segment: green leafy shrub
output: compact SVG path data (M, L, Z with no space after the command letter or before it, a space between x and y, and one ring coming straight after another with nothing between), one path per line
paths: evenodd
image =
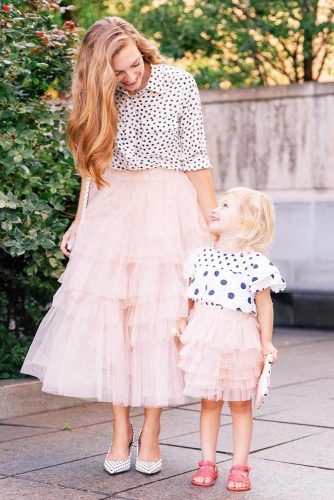
M67 111L66 93L69 87L74 48L78 42L80 31L71 20L60 27L56 24L61 20L58 3L34 0L34 2L16 2L0 7L1 40L2 48L0 55L0 117L1 123L0 142L0 280L2 284L0 298L0 379L17 375L36 327L49 305L51 297L58 285L57 280L64 267L64 261L59 246L61 237L74 215L79 184L79 178L73 174L74 170L71 157L67 149L64 131Z

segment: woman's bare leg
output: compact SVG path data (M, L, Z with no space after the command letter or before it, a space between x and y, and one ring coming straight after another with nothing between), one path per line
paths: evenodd
M112 407L113 417L113 434L112 445L109 451L108 456L109 460L124 460L128 458L129 452L129 445L132 439L132 432L129 415L129 407L113 405Z
M159 437L160 431L160 426L161 408L147 407L149 408L145 408L145 415L143 427L142 432L140 439L140 449L139 456L140 460L149 461L156 461L160 459Z

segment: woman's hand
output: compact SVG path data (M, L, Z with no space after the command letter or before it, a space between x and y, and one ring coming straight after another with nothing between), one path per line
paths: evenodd
M272 353L273 357L273 362L275 362L277 360L278 356L278 351L272 343L267 341L262 343L262 347L264 360L265 362L266 356L268 353Z
M65 256L69 257L70 253L70 249L67 249L67 245L69 241L75 238L76 233L79 221L74 220L73 222L63 236L60 247L61 250Z
M204 168L199 170L193 171L187 171L186 174L192 184L196 190L197 194L197 199L202 212L205 218L207 225L211 224L211 213L214 208L217 207L217 203L214 184L210 168Z
M178 320L174 328L173 327L171 332L174 337L177 347L181 346L180 345L180 341L182 334L186 327L188 323L188 319L183 317Z

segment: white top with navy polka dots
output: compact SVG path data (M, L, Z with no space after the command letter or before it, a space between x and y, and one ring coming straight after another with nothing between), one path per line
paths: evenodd
M275 292L283 291L286 287L285 281L278 270L266 256L258 252L244 252L226 253L218 250L212 244L195 252L186 259L184 266L184 277L190 279L188 290L188 297L202 304L214 305L247 313L257 314L255 299L256 292L269 288Z
M161 167L174 170L191 171L210 167L204 130L200 99L197 85L192 75L181 69L165 64L151 64L151 73L147 84L143 90L131 95L119 85L116 90L115 100L118 111L118 123L117 132L111 167L123 170L130 169L135 170Z

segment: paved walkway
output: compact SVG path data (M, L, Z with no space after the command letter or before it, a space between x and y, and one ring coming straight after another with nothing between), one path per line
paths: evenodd
M111 417L110 404L89 404L70 409L54 411L0 421L0 500L42 499L53 500L143 499L147 500L224 499L244 498L248 500L328 500L334 497L334 333L299 330L279 330L276 334L276 343L280 349L280 361L274 368L272 390L262 408L255 414L254 437L250 460L253 489L249 492L240 494L228 493L224 486L231 459L231 419L227 408L223 409L217 458L220 475L215 487L202 489L190 485L190 478L199 458L199 404L193 404L163 411L162 420L161 449L164 465L162 472L150 478L133 471L112 478L103 469L103 462L111 437ZM134 426L139 430L142 420L142 409L132 411Z

